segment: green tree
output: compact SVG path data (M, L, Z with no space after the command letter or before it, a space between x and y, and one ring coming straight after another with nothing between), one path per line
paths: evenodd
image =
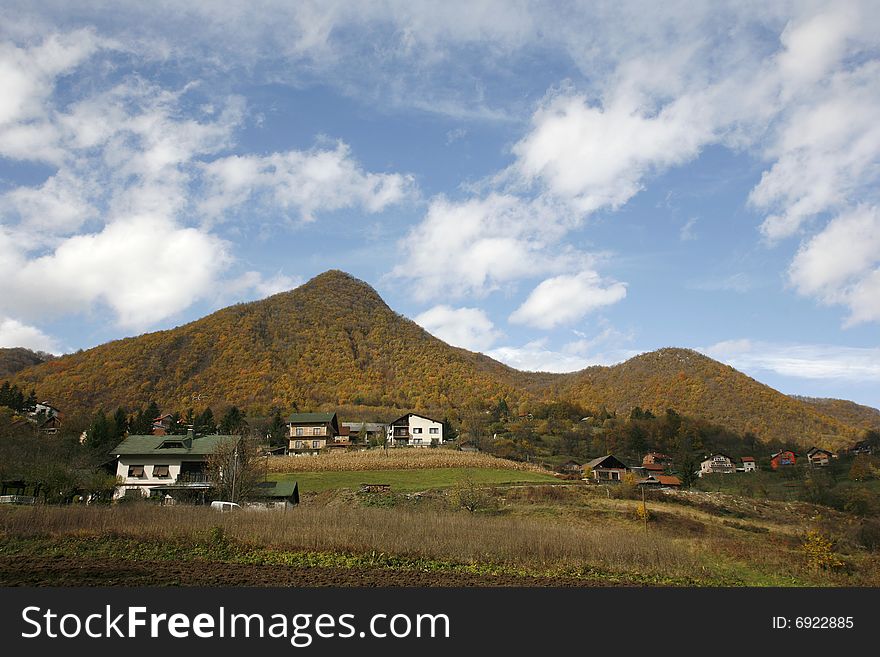
M247 427L247 422L245 418L245 413L234 405L227 409L219 425L220 433L226 435L238 435L243 433Z
M277 446L283 446L287 441L287 427L279 409L276 408L268 431L269 435L270 445L274 447Z

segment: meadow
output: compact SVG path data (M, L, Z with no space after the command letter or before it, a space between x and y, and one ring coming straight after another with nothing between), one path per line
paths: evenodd
M218 513L203 507L164 507L138 503L103 506L0 508L0 584L84 583L83 574L93 567L95 583L143 583L132 574L136 571L160 584L230 584L218 578L225 572L240 572L236 585L476 585L530 585L880 586L880 563L875 554L836 530L850 521L846 516L805 504L764 501L759 505L727 505L715 494L713 508L693 500L659 497L649 499L645 516L639 500L626 499L601 486L532 484L510 487L458 486L415 497L407 494L364 495L348 490L307 494L300 505L285 512ZM812 562L803 547L809 528L830 536L833 560L824 565ZM482 490L480 503L467 509L460 503L463 491Z
M443 447L419 449L372 449L364 451L331 451L315 456L276 456L267 458L267 470L276 473L327 471L397 470L431 469L442 468L475 468L513 470L527 472L547 472L535 464L499 458L480 452L465 452Z
M293 480L298 483L300 493L315 492L345 488L357 490L362 484L389 484L392 491L409 493L433 489L449 488L467 483L478 485L498 485L522 483L539 483L556 482L557 478L551 474L526 470L519 470L471 467L449 467L445 468L418 469L342 470L299 471L292 473L275 473L268 475L271 480Z

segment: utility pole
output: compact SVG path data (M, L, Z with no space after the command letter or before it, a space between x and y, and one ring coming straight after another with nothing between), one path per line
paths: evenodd
M235 487L236 475L238 467L238 446L237 443L233 453L232 476L231 496L230 502L234 503L235 491Z
M645 490L645 486L644 484L641 486L642 490L642 504L643 502L642 510L642 514L644 522L644 527L646 535L648 531L648 515L646 507Z

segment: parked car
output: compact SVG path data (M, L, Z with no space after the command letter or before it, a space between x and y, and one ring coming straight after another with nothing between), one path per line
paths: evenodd
M236 503L225 501L213 501L211 504L211 508L218 511L223 512L228 512L241 509L240 505Z

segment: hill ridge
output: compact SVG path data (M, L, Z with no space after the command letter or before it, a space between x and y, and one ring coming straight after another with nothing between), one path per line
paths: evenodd
M667 408L722 424L740 432L751 431L766 441L772 438L840 444L850 439L858 429L689 348L668 347L640 354L618 365L589 367L574 373L555 374L518 371L487 356L448 345L390 308L372 286L340 270L330 270L293 289L260 300L235 304L178 327L118 340L20 370L12 380L59 405L91 410L136 407L154 400L167 409L185 411L196 399L219 407L231 404L265 413L274 406L316 410L345 406L380 409L409 409L445 413L485 405L504 398L512 410L526 412L537 403L556 399L626 413L635 406L662 412Z

